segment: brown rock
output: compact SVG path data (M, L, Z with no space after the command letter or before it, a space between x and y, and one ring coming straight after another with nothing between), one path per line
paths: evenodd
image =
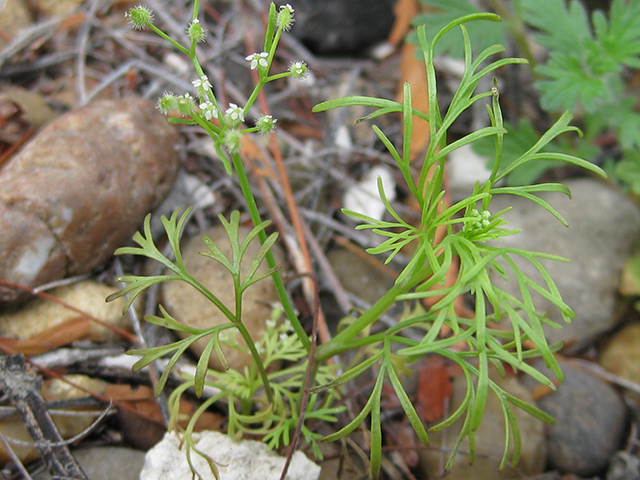
M90 271L108 259L115 249L125 243L136 230L144 215L157 205L171 187L177 170L178 161L175 149L177 134L174 128L156 111L151 103L141 98L131 97L127 99L98 101L72 111L49 124L0 171L0 278L32 287L64 277ZM0 301L16 300L17 294L0 292Z
M204 329L229 322L217 307L191 286L180 280L162 283L164 306L176 319L192 327ZM221 302L233 312L235 300L232 275L221 264L210 258L199 254L207 250L200 237L195 237L187 241L183 249L183 259L186 270L219 298ZM242 308L243 312L242 319L254 342L263 336L266 329L266 321L270 319L272 309L271 304L279 299L271 278L266 278L248 287L244 293ZM251 358L249 354L239 350L223 346L222 349L231 368L242 371L243 367L251 364ZM217 226L203 233L213 241L227 258L231 258L231 249L228 237L223 227ZM251 261L260 247L259 239L254 238L247 249L241 265L241 273L244 277ZM194 343L192 349L197 355L201 354L209 338L205 338ZM214 353L209 360L210 367L220 370L225 368ZM274 246L272 250L278 265L282 265L284 254ZM239 233L241 243L250 230L241 226ZM246 347L246 344L238 333L235 337L239 345ZM257 272L263 272L268 268L264 260Z

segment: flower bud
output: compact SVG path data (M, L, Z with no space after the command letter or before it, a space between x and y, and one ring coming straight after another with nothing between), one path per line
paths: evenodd
M291 62L289 66L289 71L293 78L300 79L305 79L308 74L308 68L306 63L302 61L299 60Z
M241 134L239 130L235 129L232 129L227 131L224 135L223 140L225 146L230 153L237 153L240 149L241 138Z
M195 112L195 103L193 98L190 94L186 93L184 95L176 98L177 103L176 110L181 116L188 117L192 116Z
M139 5L132 8L126 13L125 12L125 17L129 18L133 28L137 30L141 30L145 27L151 25L153 22L154 16L150 8L145 5Z
M187 34L192 41L199 43L204 41L208 32L208 31L200 22L196 17L189 25L187 29Z
M272 133L275 128L275 124L277 123L277 119L275 119L270 115L264 115L258 119L256 126L260 134L266 134Z
M157 102L156 107L160 112L166 115L172 111L176 110L178 102L176 97L173 93L169 92L165 92L162 97L159 98Z
M293 16L294 10L289 3L285 5L281 6L279 11L276 17L276 26L280 29L285 31L289 31L294 22Z

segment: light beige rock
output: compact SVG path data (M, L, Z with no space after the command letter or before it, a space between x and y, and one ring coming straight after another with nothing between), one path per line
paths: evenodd
M0 29L11 38L15 37L21 29L28 27L31 24L32 20L27 4L24 0L0 0ZM4 38L0 38L0 49L4 48L7 44Z
M79 434L90 426L100 414L102 410L88 409L86 415L63 416L53 414L52 417L62 437L67 439ZM61 400L87 397L88 393L72 386L59 379L52 379L42 388L42 394L45 401ZM5 437L31 443L33 441L19 414L0 420L0 433ZM66 379L88 390L98 394L103 393L107 383L98 379L94 379L84 375L67 375ZM11 445L14 452L24 464L38 458L39 454L37 448L18 445ZM0 447L0 464L5 464L12 459L1 444Z
M42 298L36 298L16 311L7 313L0 313L0 334L23 340L27 339L51 327L80 316L79 312L70 309L59 303ZM107 303L105 298L119 290L89 279L78 283L56 288L49 293L61 301L105 322L117 327L122 327L127 319L121 314L125 302L121 297L115 301ZM118 339L117 335L106 327L90 320L91 328L85 338L96 341L113 341Z
M78 10L78 9L82 4L84 0L35 0L35 7L39 12L41 14L47 17L57 17L71 14Z
M202 241L202 236L207 236L213 240L227 258L231 258L231 249L226 232L222 226L217 226L186 242L182 250L184 264L187 271L220 299L223 304L233 312L235 300L232 276L221 264L210 258L199 254L207 249ZM201 329L209 328L229 321L218 308L192 287L184 282L178 281L162 283L163 303L167 310L178 320L190 326ZM249 287L244 293L242 306L243 314L243 321L254 341L262 337L266 329L266 321L270 319L272 311L272 303L278 301L277 292L270 278L266 278ZM251 364L251 358L248 353L224 346L222 348L230 367L242 371L243 367ZM254 238L247 249L241 268L243 278L260 245L258 238ZM201 354L209 338L200 340L193 345L193 350L197 355ZM210 367L220 370L225 368L214 353L209 360ZM275 244L272 250L278 265L282 265L284 256ZM241 242L251 229L240 227ZM264 272L268 268L265 260L257 272ZM235 338L240 345L247 346L238 333Z
M508 467L499 472L498 469L503 452L505 428L504 416L499 402L494 394L490 392L488 398L482 423L476 432L476 457L473 464L469 465L468 448L468 439L463 439L451 470L446 478L461 480L497 480L521 478L535 475L543 471L546 463L546 448L543 423L512 405L512 409L517 419L522 437L522 455L516 468ZM419 450L420 468L426 478L439 478L461 428L463 419L459 419L451 426L439 432L430 433L431 449ZM529 403L534 403L530 392L513 377L502 379L496 375L491 378L504 390ZM466 382L463 374L455 377L450 409L451 413L460 405L466 390Z
M616 333L609 341L604 348L601 355L599 363L606 369L612 373L625 379L640 385L640 323L635 323L626 326Z
M32 287L71 275L89 272L107 260L117 248L129 240L147 213L159 204L172 185L177 171L178 159L176 150L177 132L149 101L136 97L97 101L69 112L48 124L0 170L0 279ZM0 301L14 301L21 296L3 288L0 292Z

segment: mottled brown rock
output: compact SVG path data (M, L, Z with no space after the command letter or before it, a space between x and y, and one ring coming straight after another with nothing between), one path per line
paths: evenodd
M107 260L114 250L126 242L137 229L144 216L161 201L172 185L178 166L176 149L177 131L154 108L150 102L135 96L123 99L98 101L72 111L51 122L0 171L0 278L32 287L64 277L90 271ZM0 301L14 301L17 295L0 292Z

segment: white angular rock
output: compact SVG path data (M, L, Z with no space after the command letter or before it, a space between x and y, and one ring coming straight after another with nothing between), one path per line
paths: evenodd
M221 480L279 480L286 459L267 449L265 444L255 441L244 440L237 442L222 433L209 431L193 434L196 448L213 458L217 463ZM191 477L192 473L188 464L184 448L180 449L180 439L173 431L164 435L164 439L147 453L144 466L139 480L183 480ZM298 451L294 454L286 478L288 480L318 480L321 467L310 461L302 452ZM192 453L192 462L203 480L215 480L206 461L197 454Z

